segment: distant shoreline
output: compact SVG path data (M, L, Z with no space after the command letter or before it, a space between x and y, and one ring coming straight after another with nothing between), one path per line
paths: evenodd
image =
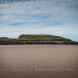
M78 44L0 44L0 46L78 46Z
M38 35L32 34L21 34L23 35L19 35L18 38L15 39L6 37L0 37L0 45L78 45L78 42L72 40L68 38L62 37L61 36L49 35L44 34L43 36L43 34L39 35L38 33Z
M52 44L48 43L50 44L0 44L1 45L78 45L78 44Z

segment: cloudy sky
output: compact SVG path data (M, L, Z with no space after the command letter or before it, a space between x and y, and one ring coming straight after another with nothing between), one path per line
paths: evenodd
M63 36L68 38L72 38L70 39L78 41L78 0L21 0L17 0L17 3L16 0L13 1L15 2L4 2L7 0L0 0L0 36L17 37L18 35L23 33L28 34L49 34Z

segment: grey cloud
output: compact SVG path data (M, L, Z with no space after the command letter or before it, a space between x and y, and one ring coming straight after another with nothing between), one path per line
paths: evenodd
M48 15L55 16L59 16L69 13L70 15L70 12L77 12L78 10L78 0L7 0L8 1L17 1L15 2L20 1L22 2L20 2L15 4L16 11L15 11L17 15L21 16L22 15L28 15L26 16L30 15L32 16L33 15ZM3 0L5 1L7 1L5 0ZM24 1L26 2L23 2Z
M18 3L8 4L0 4L0 19L7 20L8 20L12 19L10 20L15 19L28 19L28 17L31 18L29 17L36 16L48 16L50 20L51 19L57 19L55 20L60 19L64 19L64 18L69 16L73 18L72 16L76 16L74 17L78 16L78 0L13 0L16 1L22 1ZM25 1L27 2L22 2ZM9 14L11 15L6 15Z
M61 13L61 12L65 13L66 12L73 11L77 11L78 9L78 0L39 0L41 1L37 0L34 2L32 2L32 0L28 3L26 2L22 8L23 8L26 13L29 12L28 15L29 13L34 14L46 14L50 15L54 14L54 17L56 13L57 15ZM21 9L21 8L20 7L20 9Z

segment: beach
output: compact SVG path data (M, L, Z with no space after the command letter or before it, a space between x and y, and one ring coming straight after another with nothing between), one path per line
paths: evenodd
M78 78L78 46L74 45L0 45L0 78Z

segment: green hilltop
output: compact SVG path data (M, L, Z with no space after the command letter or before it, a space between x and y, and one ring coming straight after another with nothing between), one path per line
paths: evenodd
M70 39L59 36L51 35L38 35L32 34L34 35L30 34L31 35L25 34L20 35L18 38L15 39L6 37L0 37L0 44L8 45L9 44L78 44L78 42L74 41L73 41Z

